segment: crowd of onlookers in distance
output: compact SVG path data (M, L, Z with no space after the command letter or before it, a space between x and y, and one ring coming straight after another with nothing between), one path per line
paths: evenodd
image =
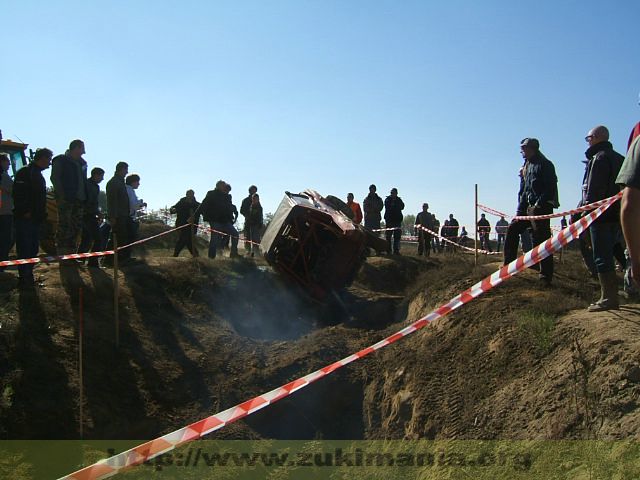
M138 174L129 174L128 163L118 162L112 177L106 184L106 212L100 208L100 183L104 180L105 170L97 166L88 171L83 140L73 140L64 154L54 156L50 148L37 149L30 163L16 172L11 179L9 157L0 153L0 261L6 260L14 243L18 259L37 257L39 250L42 229L47 217L47 191L43 171L50 167L57 220L55 235L56 254L94 252L130 245L138 236L140 214L147 204L135 194L141 180ZM640 278L640 121L633 129L628 141L626 157L613 149L606 126L598 125L587 132L582 191L579 207L616 195L622 189L622 200L615 203L593 222L580 243L585 264L601 286L601 297L589 307L590 311L617 309L619 305L615 258L625 270L625 292L635 293L633 283ZM239 233L235 226L240 214L244 217L244 246L247 255L255 256L264 225L263 211L256 185L250 186L239 211L233 203L230 184L220 179L199 203L191 189L169 210L176 215L176 227L182 227L173 252L177 257L185 246L193 256L199 256L194 240L201 219L209 224L210 238L207 257L215 258L221 248L229 248L229 257L238 257ZM538 138L528 137L519 142L523 162L517 171L520 182L515 215L533 217L549 215L559 207L558 180L553 162L542 153ZM376 185L372 184L361 205L354 201L354 193L348 193L346 204L353 222L373 231L384 232L389 254L400 254L404 204L395 187L384 200L378 195ZM414 232L418 242L418 255L453 251L472 242L465 227L451 214L442 224L425 203L415 218ZM497 251L504 248L504 265L516 259L521 249L527 251L551 237L550 218L515 219L509 222L502 215L495 225ZM492 252L491 225L484 212L475 226L481 250ZM554 270L553 256L549 255L537 265L541 286L551 286ZM19 287L30 288L34 287L33 264L18 265ZM122 266L135 262L130 248L118 249L118 261ZM87 260L88 267L103 268L100 258L92 257ZM61 266L76 265L77 259L61 260ZM570 222L576 222L581 215L574 215ZM561 225L566 228L568 222L563 217Z

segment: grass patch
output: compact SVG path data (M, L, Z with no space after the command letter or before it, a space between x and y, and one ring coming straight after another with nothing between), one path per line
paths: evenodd
M527 310L520 314L516 324L516 330L520 339L523 343L531 345L539 356L543 356L549 353L553 347L552 338L553 331L556 322L554 317L547 313L536 310Z

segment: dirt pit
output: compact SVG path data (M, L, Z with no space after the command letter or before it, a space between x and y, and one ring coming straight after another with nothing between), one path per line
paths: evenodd
M5 439L79 439L79 405L84 399L84 439L153 438L203 418L286 383L377 342L424 315L496 269L495 258L485 256L475 268L472 255L435 255L428 259L414 255L412 246L405 246L401 256L369 257L353 284L330 307L312 303L257 259L171 258L169 244L138 252L144 260L123 270L120 277L119 324L115 331L112 271L50 265L36 269L45 284L34 292L18 292L14 273L0 273L0 435ZM584 310L595 297L596 284L588 278L576 252L568 249L557 262L553 289L539 288L534 271L526 271L428 327L317 382L271 406L212 434L210 438L237 439L637 439L640 431L640 314L638 304L625 304L619 311L589 314ZM79 316L83 316L83 395L79 373Z

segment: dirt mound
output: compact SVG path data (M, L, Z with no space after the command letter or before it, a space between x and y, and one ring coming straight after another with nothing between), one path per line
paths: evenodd
M497 268L497 263L486 263L475 268L470 256L436 256L426 259L409 254L368 258L353 284L326 307L309 301L285 283L260 260L168 258L173 240L156 248L144 248L145 261L124 268L120 278L119 345L116 349L112 271L50 265L37 268L45 286L33 292L18 292L13 273L0 274L0 388L0 435L7 439L79 437L78 319L82 310L84 325L84 438L150 438L192 422L288 382L376 342L422 316ZM541 289L536 285L535 272L527 271L424 330L336 373L284 400L212 435L218 438L451 439L550 438L622 438L638 436L640 416L636 403L640 389L640 367L637 356L640 331L637 305L628 305L616 313L585 314L596 287L586 276L576 254L570 251L558 266L554 289Z

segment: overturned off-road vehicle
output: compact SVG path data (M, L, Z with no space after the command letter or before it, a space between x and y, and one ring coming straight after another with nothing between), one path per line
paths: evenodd
M379 251L387 251L387 242L368 230L352 221L353 214L350 208L338 198L332 196L324 197L313 190L307 190L298 194L287 192L266 229L261 244L261 250L266 260L274 269L300 286L314 299L324 302L331 293L338 292L352 281L365 259L369 248Z

